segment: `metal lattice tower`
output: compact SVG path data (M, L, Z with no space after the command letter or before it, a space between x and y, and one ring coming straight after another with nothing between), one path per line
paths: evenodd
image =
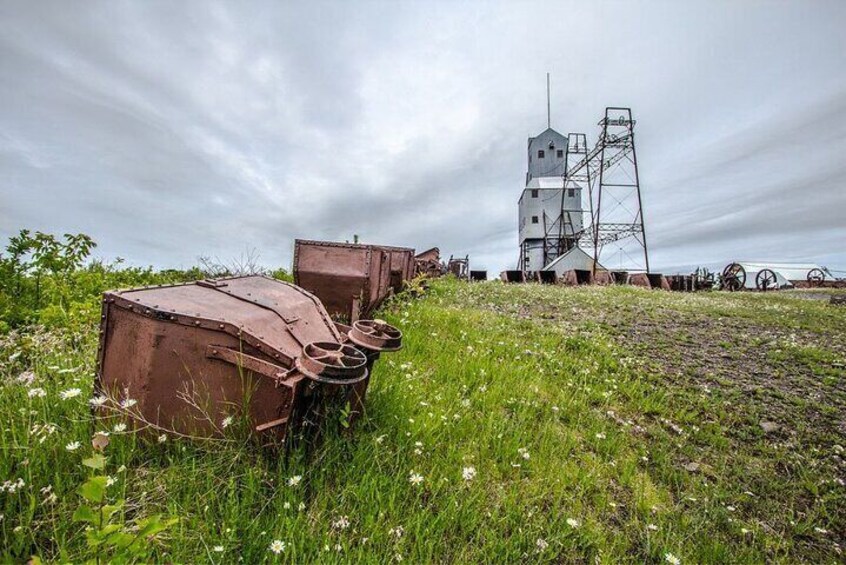
M599 139L592 150L586 151L584 134L569 134L571 159L572 163L564 177L565 187L587 188L590 213L590 225L579 234L579 247L593 248L594 272L598 263L611 270L640 271L650 272L635 147L634 126L630 108L607 107L605 116L598 124L601 128Z

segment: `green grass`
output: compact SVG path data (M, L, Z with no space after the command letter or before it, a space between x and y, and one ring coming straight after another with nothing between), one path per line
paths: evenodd
M156 541L150 560L173 562L393 562L665 562L668 553L690 563L838 562L846 528L844 371L846 310L790 293L685 295L626 288L568 288L440 280L423 299L398 299L379 314L404 331L404 349L378 361L367 400L367 412L351 434L331 434L315 450L283 453L258 449L236 428L225 441L195 442L169 437L164 444L125 433L110 435L107 472L116 479L109 496L127 499L127 518L163 513L181 520ZM69 519L81 500L75 491L87 474L80 464L95 430L111 429L115 422L93 421L88 407L96 354L96 327L84 331L14 332L0 339L2 431L0 435L0 481L23 479L25 487L0 494L0 544L3 560L41 559L79 562L89 557L83 527ZM73 387L83 389L79 396L62 401L58 393ZM287 543L279 556L268 551L273 539ZM775 421L779 431L765 434L761 421ZM26 370L36 375L31 385L16 380ZM44 389L45 397L29 397L32 388ZM472 467L477 474L465 481L462 470ZM74 440L83 444L76 452L65 449ZM413 472L424 478L417 486L409 480ZM298 486L286 484L293 476L303 476Z

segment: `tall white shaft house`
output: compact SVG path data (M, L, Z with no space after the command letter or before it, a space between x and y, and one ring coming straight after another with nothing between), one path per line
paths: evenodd
M558 257L574 247L583 226L582 196L580 188L564 188L564 175L567 169L568 155L567 151L568 139L550 127L537 136L528 138L528 165L525 186L518 204L520 255L518 269L525 271L543 270Z

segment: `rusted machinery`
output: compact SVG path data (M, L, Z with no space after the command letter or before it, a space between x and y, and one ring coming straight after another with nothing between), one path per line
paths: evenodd
M410 270L408 262L410 249L404 248L296 239L295 243L293 271L295 284L316 295L331 315L346 321L354 321L371 314L389 294L392 289L400 289Z
M349 326L334 323L318 298L298 286L261 276L249 276L104 293L96 389L114 404L105 403L99 410L122 407L142 426L196 436L220 435L226 418L245 416L253 430L283 437L289 428L301 422L309 407L328 397L339 397L349 403L352 417L361 413L371 367L381 352L399 350L403 334L382 321L360 320Z
M846 287L846 281L837 279L827 267L817 267L812 264L803 263L751 262L732 262L725 267L719 277L719 287L723 290L733 291L746 290L768 291L786 288L815 288L819 287L832 288Z
M680 274L667 276L668 283L671 291L684 292L694 292L711 289L715 286L715 278L714 274L706 268L697 268L694 272L688 275L682 275Z
M447 265L447 272L454 275L459 279L465 280L469 278L469 256L465 256L464 258L456 258L451 255Z
M443 276L446 272L446 267L441 261L439 248L435 247L419 253L415 257L415 271L416 275L422 275L433 278Z

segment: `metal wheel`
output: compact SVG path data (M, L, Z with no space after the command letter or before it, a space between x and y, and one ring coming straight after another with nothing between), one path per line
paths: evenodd
M744 288L746 281L746 272L742 265L736 263L732 263L725 268L722 274L722 285L723 289L731 291L738 291Z
M363 353L351 345L331 342L313 342L306 345L303 349L303 354L295 360L295 366L304 375L315 381L330 384L353 384L366 378L368 374L366 367L367 359Z
M825 273L821 269L815 268L809 271L807 275L807 281L811 287L815 287L820 285L825 279Z
M765 291L778 288L778 283L776 274L771 269L762 269L756 276L756 288L760 291Z
M388 324L382 320L360 320L353 323L352 328L348 334L350 341L364 348L375 351L396 351L401 348L402 332L396 328Z

